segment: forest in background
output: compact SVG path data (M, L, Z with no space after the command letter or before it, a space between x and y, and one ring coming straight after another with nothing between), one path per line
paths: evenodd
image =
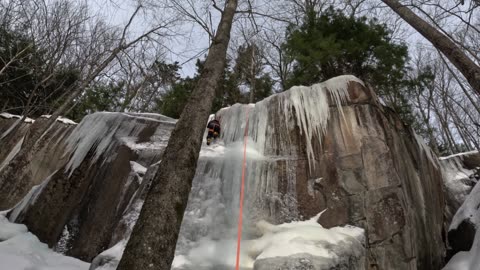
M279 1L240 1L233 27L226 63L213 104L212 112L235 103L252 103L296 85L309 85L343 74L354 74L372 86L385 104L394 110L426 140L436 153L445 154L480 149L480 95L449 60L398 16L382 1L358 0L283 0ZM179 118L204 68L206 48L197 52L185 62L180 63L171 53L171 40L185 38L192 31L203 31L212 41L216 31L215 26L223 2L185 0L163 1L130 1L123 3L131 7L130 17L123 26L103 20L87 2L68 0L49 1L45 0L0 0L0 111L32 117L59 112L77 121L87 114L98 111L153 112ZM479 2L473 1L423 0L403 3L456 44L478 65L480 61L480 23ZM180 76L180 71L187 62L196 62L195 74L185 77ZM138 20L146 22L141 31L134 25Z

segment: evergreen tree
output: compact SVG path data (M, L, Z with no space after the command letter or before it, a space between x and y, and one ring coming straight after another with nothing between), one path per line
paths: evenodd
M244 88L248 88L248 92L243 93L243 99L238 101L242 103L255 103L271 95L273 86L273 81L268 73L263 73L264 65L260 49L255 43L251 44L246 44L239 47L237 53L231 79L239 86L247 86Z
M159 99L156 99L157 109L161 114L177 119L180 117L181 113L186 105L194 87L197 78L191 78L187 77L186 79L183 79L173 85L171 89Z
M358 18L347 16L340 11L331 7L320 15L308 13L302 25L298 26L291 25L287 30L287 40L284 46L285 52L295 60L293 71L288 78L287 84L289 88L294 85L309 85L320 82L339 75L350 74L357 76L374 87L377 93L387 104L400 114L404 121L411 125L415 121L410 104L408 102L408 88L416 83L417 78L407 78L408 47L404 44L398 44L392 41L390 32L386 26L374 20L370 20L364 17Z
M91 87L86 90L79 98L76 102L74 107L68 112L67 117L75 121L79 122L82 118L88 114L101 111L117 111L121 104L122 89L124 84L122 81L121 83L117 84L112 83L108 84L98 84Z

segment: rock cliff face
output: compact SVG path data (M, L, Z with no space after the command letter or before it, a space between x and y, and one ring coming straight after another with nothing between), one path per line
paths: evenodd
M39 146L39 150L34 153L30 163L19 171L15 172L15 179L6 179L0 180L0 210L4 210L13 207L19 200L25 196L32 187L39 184L56 170L63 166L64 163L68 161L68 156L65 156L65 140L70 134L76 125L72 122L63 121L56 121L54 125L43 135L49 139L48 142ZM0 149L0 170L4 169L8 163L12 161L14 157L20 150L24 137L34 128L33 121L30 119L20 124L15 136L8 141L2 140L2 146ZM14 117L7 117L0 115L0 135L7 131L15 124L18 119ZM47 121L47 118L40 118L35 121L42 122Z
M65 141L65 155L69 156L68 161L40 184L34 187L24 199L9 215L10 220L27 225L30 231L39 237L39 239L60 251L89 262L98 254L110 246L115 228L120 222L122 215L130 200L140 185L146 166L158 161L170 131L174 124L173 120L165 117L153 115L146 117L142 115L131 115L119 113L97 113L86 117ZM150 140L155 138L155 144Z
M442 239L444 199L440 166L433 154L413 132L404 126L395 114L379 105L373 93L357 81L352 80L345 92L335 90L344 78L338 78L323 85L328 90L328 99L321 96L320 91L325 89L294 87L290 92L275 96L256 104L252 115L249 135L255 139L259 150L264 156L274 157L276 177L275 189L258 189L260 197L276 192L281 195L267 205L274 208L268 220L279 223L284 222L286 217L281 215L290 204L289 219L310 217L326 209L318 222L326 228L348 224L365 228L367 237L367 269L441 269L444 246ZM220 113L228 131L230 123L240 126L245 113L238 113L234 107ZM227 131L224 138L226 144L232 136ZM330 106L328 114L321 111ZM261 183L262 179L256 178L255 183Z
M222 140L218 145L202 148L190 198L184 218L173 269L202 269L190 268L200 256L203 261L212 260L211 269L227 262L214 260L225 252L227 258L232 253L226 249L236 232L243 135L245 131L248 111L247 192L244 229L246 238L255 239L261 234L254 225L262 219L274 224L308 219L325 210L317 221L325 228L335 230L348 224L365 229L364 254L347 254L346 260L332 267L330 257L294 256L267 257L263 249L248 253L249 259L263 258L251 263L255 269L265 269L266 264L295 269L440 269L443 264L444 246L443 240L445 199L443 195L442 176L438 161L423 143L393 112L379 104L374 93L355 77L342 76L311 87L295 87L288 91L270 97L254 105L237 105L221 110ZM154 176L156 167L151 165L159 161L175 121L156 115L130 115L118 113L97 113L86 117L70 134L62 139L63 156L68 157L65 161L45 166L51 175L42 182L28 177L29 187L36 185L9 215L10 219L24 224L43 241L62 252L89 261L101 252L117 244L124 243L140 209L143 195L148 188L148 179ZM14 185L0 191L2 196L22 188ZM210 254L202 249L203 245L218 248ZM99 257L95 265L110 263ZM321 268L319 261L330 268ZM53 147L57 140L50 140Z

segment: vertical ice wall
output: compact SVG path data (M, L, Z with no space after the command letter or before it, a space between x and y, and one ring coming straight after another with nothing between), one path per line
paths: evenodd
M321 144L330 115L330 106L336 106L343 117L342 105L350 98L347 89L349 83L353 81L364 84L354 76L341 76L310 87L303 86L294 87L288 91L272 96L255 104L242 105L236 104L217 113L222 127L221 142L208 147L204 144L197 167L197 171L182 225L173 269L228 269L232 267L235 260L235 241L237 226L243 150L243 138L248 120L247 165L246 189L244 223L245 238L249 239L259 235L252 225L263 219L273 222L293 221L299 218L296 202L295 161L299 159L299 152L305 151L310 170L314 165L315 156L314 143ZM298 141L293 141L298 135L291 134L299 131L304 139L305 149L299 149ZM281 171L287 186L280 190L279 175Z

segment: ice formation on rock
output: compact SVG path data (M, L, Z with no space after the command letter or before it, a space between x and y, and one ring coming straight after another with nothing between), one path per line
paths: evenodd
M137 146L134 141L136 140L140 132L144 129L146 124L142 124L142 119L150 121L165 122L172 123L167 117L157 115L158 119L154 118L147 118L141 114L134 115L130 114L114 113L103 112L89 115L77 126L76 131L67 139L67 152L72 154L66 169L71 173L78 167L92 148L96 148L92 163L96 161L103 153L108 152L118 145L114 141L115 136L121 136L121 140L125 142L130 142L130 146ZM126 117L135 118L138 121L131 121L127 123L122 120ZM147 145L147 148L152 145Z
M296 86L287 91L269 97L255 104L242 105L236 104L232 106L221 110L218 114L221 118L223 133L222 137L225 142L238 141L243 134L246 121L245 115L249 109L249 135L253 140L260 153L267 155L271 155L278 151L286 153L291 152L290 146L292 145L288 138L279 141L285 143L282 145L278 145L269 130L273 129L272 123L274 119L269 119L268 107L272 99L279 99L278 106L278 112L283 113L283 124L274 128L279 129L283 127L291 129L295 126L299 127L301 132L305 135L306 148L310 167L312 168L315 157L315 153L312 144L315 139L321 143L322 138L325 133L330 115L330 107L332 103L339 111L344 120L343 107L348 100L348 83L355 82L365 85L363 82L354 76L348 75L333 78L322 83L316 84L309 87L305 86Z
M310 87L301 86L270 97L256 104L241 105L237 104L218 112L222 128L222 136L219 141L208 147L204 144L201 150L196 173L179 237L173 269L182 270L221 267L234 263L235 243L243 150L243 138L247 121L245 112L249 111L248 126L246 191L244 219L245 240L242 255L246 261L244 265L251 268L257 258L267 259L275 255L275 246L289 244L296 247L295 252L305 253L312 252L320 257L326 257L329 262L335 263L335 252L343 250L342 244L356 252L362 252L363 230L352 227L325 229L312 220L303 223L297 205L296 162L299 157L307 159L309 171L314 169L316 160L331 114L332 107L339 112L342 121L351 121L344 116L343 107L349 99L348 86L350 82L364 83L352 76L341 76ZM142 130L152 121L174 123L172 119L157 115L109 113L98 113L87 116L67 139L67 153L69 161L63 170L70 174L91 154L89 163L107 162L115 157L115 148L120 144L134 151L157 151L166 145L166 139L160 135L158 140L142 141L138 139ZM111 249L106 250L94 260L97 269L115 268L129 234L124 232L124 239L110 244ZM137 190L126 209L122 214L122 221L130 230L138 217L143 201L138 197L141 192ZM141 177L142 172L146 180L152 166L145 172L139 161L129 165ZM275 224L290 222L286 225L254 225L263 220ZM313 233L319 235L309 245L307 238ZM62 238L67 239L71 233L66 226ZM298 240L304 241L305 249L301 249ZM130 116L134 121L121 121ZM202 258L202 266L195 263ZM279 180L280 176L285 178L282 184ZM294 253L282 253L284 257ZM330 246L339 245L337 250ZM33 197L38 188L32 191ZM26 207L19 205L18 210Z
M210 147L202 147L188 205L184 216L173 269L192 269L191 267L201 265L206 269L225 266L234 262L236 230L243 150L243 138L247 121L246 116L248 110L247 175L244 220L244 229L247 237L256 237L254 224L259 221L265 219L271 222L286 221L294 221L299 219L296 200L294 160L298 157L298 149L294 148L288 131L298 127L305 138L308 162L311 170L314 165L315 153L312 143L315 139L320 144L327 127L331 106L338 108L344 121L342 106L348 101L347 87L350 82L364 83L352 76L341 76L310 87L294 87L290 90L270 97L255 104L242 105L237 104L219 111L216 116L220 119L222 130L222 141ZM288 179L285 193L280 191L278 177L280 163L285 164L286 174ZM247 260L244 266L253 267L254 257L247 256L248 251L243 250L243 258ZM271 115L271 107L274 102L278 103L277 115ZM276 133L279 129L286 129L286 132ZM281 119L279 124L272 118Z

